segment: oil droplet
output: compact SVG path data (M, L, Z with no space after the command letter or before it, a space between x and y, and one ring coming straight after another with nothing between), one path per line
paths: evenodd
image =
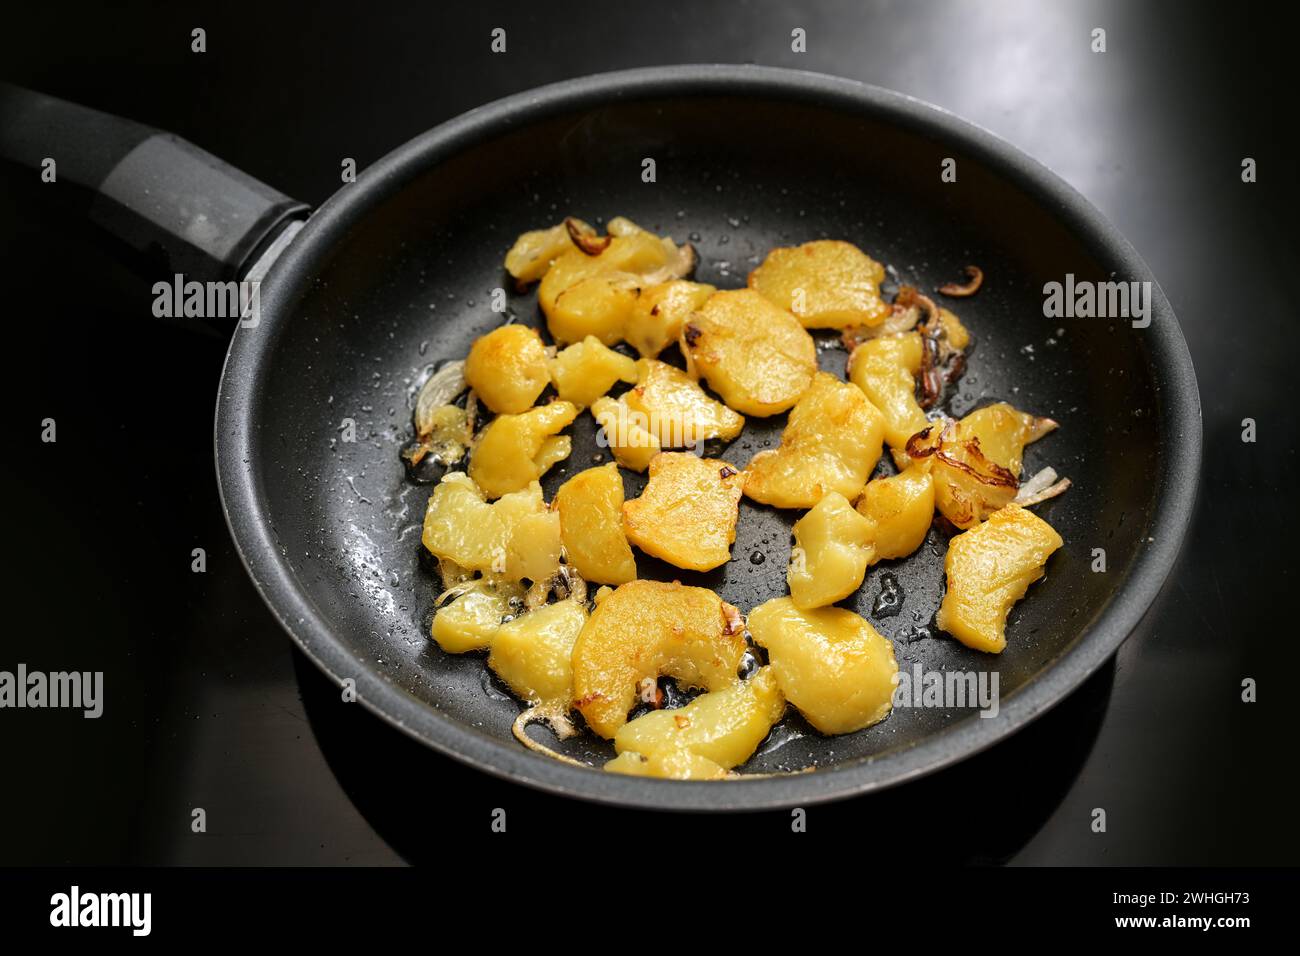
M872 607L872 615L877 618L885 618L894 616L900 613L903 605L904 595L903 590L892 573L887 572L881 576L881 590Z
M765 555L762 551L756 550L750 554L750 562L754 565L762 565L765 561Z
M495 700L508 701L513 699L510 695L499 688L491 670L483 668L480 678L482 687L487 696Z
M931 629L928 625L917 625L913 626L909 626L898 634L897 640L904 643L911 643L932 638L934 635Z
M761 665L761 663L752 649L747 649L741 659L738 669L738 676L743 680L747 680L754 674Z

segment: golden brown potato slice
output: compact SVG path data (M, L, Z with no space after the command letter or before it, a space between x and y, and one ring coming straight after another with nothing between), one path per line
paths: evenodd
M960 441L975 439L979 441L981 450L986 458L1009 471L1018 478L1021 473L1024 447L1056 429L1057 423L1050 418L1040 417L1018 410L1006 403L996 403L974 410L958 421L955 438Z
M693 253L688 246L680 249L671 241L633 227L613 236L608 243L595 243L582 248L576 246L557 257L542 279L538 292L538 299L553 338L559 345L579 341L593 334L604 344L611 345L620 340L643 286L657 284L684 274L694 265Z
M643 288L629 317L623 336L644 357L653 358L670 345L678 341L684 323L716 290L714 286L683 280L674 280Z
M426 510L422 534L423 545L439 559L469 570L502 575L509 580L546 581L557 571L561 545L559 516L546 507L539 484L533 482L520 491L505 495L493 504L486 502L481 491L472 479L463 473L453 472L445 475L433 491Z
M876 326L885 320L892 308L881 299L880 284L885 277L885 268L850 243L834 240L818 240L795 247L778 248L771 251L761 265L750 274L747 285L793 315L807 328L844 328L857 325Z
M633 776L682 780L722 780L729 776L727 768L689 749L683 748L663 752L650 758L631 752L621 754L606 763L604 769L609 772Z
M570 437L556 434L575 420L578 410L571 402L554 401L516 415L500 414L483 430L472 452L469 467L469 475L489 499L518 490L539 479L552 465L568 456L571 446Z
M680 344L691 374L702 376L730 407L745 414L768 416L790 409L811 384L817 370L816 347L810 335L791 314L750 289L717 292L685 323Z
M785 702L771 667L763 667L749 680L724 689L703 694L682 708L649 712L625 724L613 737L619 756L605 765L606 770L634 775L686 779L715 779L749 759L785 712Z
M874 552L872 561L900 558L909 555L921 545L931 525L935 506L933 483L927 470L913 466L894 476L878 478L868 483L855 508L871 523L871 539Z
M885 718L891 710L897 666L892 644L860 616L846 609L827 607L801 611L789 598L777 598L764 603L749 614L749 630L757 644L767 649L770 663L784 695L817 730L829 735L857 731Z
M506 618L511 615L524 596L524 588L499 576L489 576L461 586L463 593L438 608L432 621L431 636L445 652L458 654L489 647L493 636Z
M828 605L847 597L858 589L873 558L872 523L856 511L840 493L830 491L792 527L795 542L787 575L791 598L797 607L806 609Z
M558 345L579 341L588 336L594 336L604 343L612 345L621 339L624 326L638 296L637 278L633 275L624 273L609 273L580 278L556 294L554 303L546 314L550 333ZM556 266L564 264L562 258Z
M639 413L632 412L624 400L602 397L592 404L591 410L593 417L602 428L596 440L603 447L608 447L619 465L634 471L641 472L647 468L651 459L660 452L661 448L658 437L642 425L647 419Z
M778 448L757 453L745 470L744 493L753 500L784 508L811 508L827 493L836 492L851 500L860 493L880 457L885 419L858 388L821 371L792 410Z
M504 265L509 274L517 280L517 284L521 286L540 280L556 258L574 248L567 220L547 229L529 231L520 235L505 257ZM572 220L572 227L582 234L595 234L589 225L578 220Z
M465 380L489 409L496 413L518 414L529 409L550 381L546 353L539 335L535 330L521 325L509 324L498 328L477 339L471 347L465 366Z
M970 343L970 334L957 315L945 308L940 307L938 313L939 320L946 336L947 342L950 347L958 351L964 351Z
M683 686L718 691L739 682L737 671L745 650L743 621L738 610L707 589L639 579L620 586L601 599L577 638L572 655L575 704L595 733L609 739L627 722L627 715L636 703L639 685L644 680L670 675Z
M629 541L648 554L684 569L706 571L727 562L735 535L742 475L726 461L700 458L685 452L662 452L650 461L648 482L641 496L623 504L624 530Z
M1029 586L1042 577L1046 561L1064 542L1047 522L1015 504L1010 504L990 515L987 521L951 539L945 561L947 590L936 619L936 625L970 648L998 654L1006 647L1005 626L1010 608L1024 596Z
M910 437L925 428L929 423L916 398L915 376L922 364L922 342L920 334L914 331L881 336L864 342L855 348L848 359L848 378L861 389L885 418L885 439L891 448L902 451Z
M736 437L743 428L745 418L721 403L709 397L694 379L679 369L654 359L642 359L637 362L637 384L621 397L627 408L638 416L633 423L656 437L661 448L693 447L706 440L713 439L728 441Z
M572 653L574 645L588 617L584 604L571 598L543 606L502 624L492 636L488 665L520 698L533 705L548 706L567 711L572 700Z
M622 508L624 501L623 481L616 465L612 463L582 471L564 483L555 494L552 507L559 513L562 540L568 560L585 580L604 584L621 584L636 578L637 570L634 557L623 530Z
M594 336L589 337L560 351L550 363L550 375L560 399L571 402L580 408L588 407L608 392L617 381L635 382L637 378L636 361L607 347Z

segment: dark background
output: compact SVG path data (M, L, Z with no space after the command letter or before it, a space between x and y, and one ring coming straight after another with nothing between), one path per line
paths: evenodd
M1137 247L1160 280L1184 328L1201 379L1206 462L1195 526L1164 594L1112 664L1031 729L964 765L882 795L810 810L809 834L904 861L1120 864L1300 863L1294 776L1296 718L1289 700L1294 631L1288 626L1297 477L1292 361L1295 319L1285 299L1296 272L1295 85L1285 27L1251 4L1127 3L572 3L398 7L374 4L313 4L308 13L219 5L10 5L0 41L3 78L174 131L295 197L317 205L337 187L341 157L366 165L418 132L494 98L583 73L674 62L756 62L839 74L919 96L990 129L1044 162L1093 201ZM0 711L0 863L362 864L433 861L488 831L492 808L506 808L510 831L608 847L634 861L661 847L738 847L747 836L790 832L786 813L699 819L617 811L544 797L464 768L410 742L350 705L294 651L244 577L220 513L211 459L211 416L226 341L220 332L151 320L149 283L125 271L86 226L61 219L31 175L2 172L0 252L6 291L6 611L0 668L105 670L109 705L97 722L69 712ZM508 54L489 53L489 32L507 28ZM58 420L58 444L38 441L43 418ZM206 28L208 52L190 53L190 29ZM192 548L208 550L208 573L190 573ZM790 52L790 29L807 30L808 53ZM1259 702L1240 702L1244 677L1259 681ZM1241 183L1241 160L1258 160L1259 182ZM1107 29L1107 53L1090 52L1090 31ZM193 807L206 809L207 833L190 832ZM1108 832L1090 832L1091 811L1107 810ZM1241 420L1258 422L1258 442L1242 444Z

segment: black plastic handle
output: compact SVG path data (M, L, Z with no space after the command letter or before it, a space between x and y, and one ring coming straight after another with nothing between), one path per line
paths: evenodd
M54 183L46 187L67 193L97 222L143 257L150 268L202 281L236 279L288 223L306 215L308 207L243 173L184 139L126 119L0 82L0 157L33 170L34 181L49 159L54 161Z

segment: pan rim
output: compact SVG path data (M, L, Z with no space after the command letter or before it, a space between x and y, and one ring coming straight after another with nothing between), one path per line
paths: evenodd
M1177 560L1194 511L1203 448L1200 400L1192 359L1171 305L1138 252L1087 199L1043 165L989 131L912 96L847 79L803 71L750 65L703 64L644 68L591 75L516 94L469 111L397 147L328 199L309 219L261 282L261 324L255 329L236 329L228 350L218 391L214 430L214 452L222 507L240 558L261 597L300 650L337 684L354 678L359 702L386 722L440 752L498 777L556 794L630 808L690 811L748 811L811 805L885 789L947 767L1004 740L1065 698L1113 655L1150 609ZM355 222L435 164L516 124L620 99L702 95L742 95L813 102L844 113L870 113L958 144L1050 206L1065 226L1125 265L1131 279L1153 284L1153 319L1146 331L1155 387L1163 398L1157 413L1164 444L1149 540L1107 603L1075 643L1002 703L998 720L963 720L909 747L807 773L713 782L667 781L628 777L572 767L462 725L434 710L362 662L298 586L288 560L277 547L254 453L257 388L301 284Z

